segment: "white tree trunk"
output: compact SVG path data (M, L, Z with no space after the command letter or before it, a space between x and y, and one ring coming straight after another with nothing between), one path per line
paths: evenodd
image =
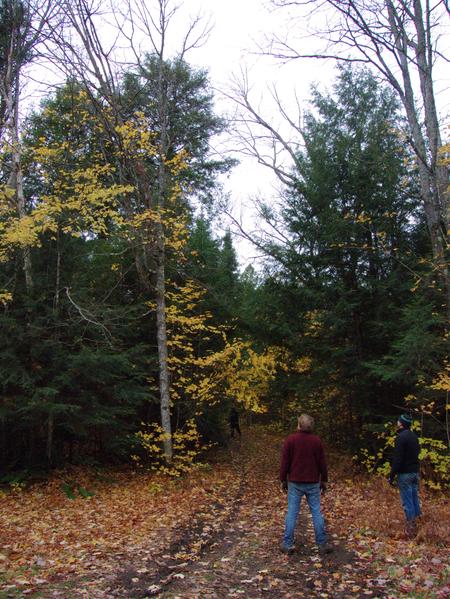
M10 116L8 126L12 157L11 171L8 181L8 186L15 190L17 212L20 219L24 218L26 215L25 199L23 187L23 182L22 161L19 128L19 94L20 76L18 71L15 77L15 83L9 87L7 102L8 107L7 112ZM23 263L26 287L29 294L33 290L33 285L31 255L29 246L22 249Z
M165 252L162 225L158 225L158 242L156 276L156 303L157 339L159 366L160 412L161 410L161 425L164 435L164 453L166 461L171 462L173 457L171 419L170 402L170 377L168 363L168 349L167 336L166 313L166 302Z

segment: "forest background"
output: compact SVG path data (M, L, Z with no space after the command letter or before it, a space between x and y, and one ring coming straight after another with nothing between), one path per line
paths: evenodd
M422 3L389 2L390 9L380 13L374 0L363 25L378 15L369 32L379 65L358 37L364 30L352 16L344 30L353 39L352 56L334 53L339 65L331 92L314 89L301 121L286 112L275 91L278 109L296 135L285 138L250 101L250 83L245 77L227 92L237 108L232 122L216 114L208 72L189 65L189 51L204 41L207 32L200 18L187 24L176 53L167 52L167 34L177 9L168 1L121 3L115 14L117 48L127 43L132 61L118 63L100 33L106 9L90 0L60 3L2 0L0 4L1 102L0 293L0 465L4 482L24 480L31 472L73 464L91 465L132 462L176 474L190 468L204 447L227 442L229 409L235 405L243 416L290 429L299 411L314 414L320 433L337 447L356 454L369 469L385 469L393 422L402 411L411 411L417 422L427 483L438 488L448 483L448 282L447 259L448 148L434 102L433 67L440 56L433 35L441 18L448 18L447 4L437 1L428 14L412 11ZM236 158L211 153L214 138L233 128L237 147L273 170L280 182L278 196L258 203L260 226L252 235L230 221L257 248L259 266L240 270L231 231L218 235L215 221L229 209L220 178L234 167ZM22 80L33 61L50 61L65 77L24 120L20 118ZM286 40L272 38L270 53L282 60L300 60ZM278 2L278 10L312 8L313 2ZM327 3L329 11L346 4L348 18L359 2ZM290 157L290 164L278 162L280 148ZM145 51L134 36L138 30L145 40ZM398 63L392 71L382 52Z

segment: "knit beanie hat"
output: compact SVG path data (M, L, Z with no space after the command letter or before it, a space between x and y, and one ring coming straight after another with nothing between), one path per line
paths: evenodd
M399 422L408 428L410 428L412 424L413 420L411 416L408 414L402 414L398 419Z

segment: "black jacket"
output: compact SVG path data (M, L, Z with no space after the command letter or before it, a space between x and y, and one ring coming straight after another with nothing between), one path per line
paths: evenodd
M419 453L420 451L418 438L415 433L408 429L403 429L397 433L391 467L390 477L391 481L397 473L408 473L419 472Z

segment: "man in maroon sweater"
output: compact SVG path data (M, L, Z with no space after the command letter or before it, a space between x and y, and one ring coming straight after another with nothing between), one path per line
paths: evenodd
M285 521L285 530L282 548L283 552L290 553L294 552L294 532L302 497L305 496L312 516L316 542L320 553L329 553L331 549L327 542L324 519L320 507L320 495L321 491L325 492L328 478L324 449L321 439L312 433L314 422L313 418L304 414L298 418L298 430L287 437L283 445L280 472L280 478L283 490L288 492L288 508Z

